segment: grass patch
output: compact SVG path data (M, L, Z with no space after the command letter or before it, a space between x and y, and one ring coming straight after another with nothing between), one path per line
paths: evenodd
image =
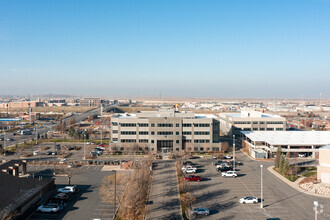
M311 171L303 174L302 175L306 177L311 177L317 174L317 172L315 171Z
M294 182L300 177L297 175L285 175L279 172L278 168L273 167L275 168L272 169L287 179L292 182Z

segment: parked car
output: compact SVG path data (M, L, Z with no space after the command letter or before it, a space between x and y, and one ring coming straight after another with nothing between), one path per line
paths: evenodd
M230 164L226 162L216 165L216 168L221 168L230 167Z
M62 193L66 193L71 194L75 192L76 190L77 189L73 186L66 186L66 187L58 189L58 192Z
M65 200L65 201L69 199L69 196L67 194L63 193L59 193L55 195L54 198L56 200Z
M196 171L197 168L190 165L186 165L188 166L183 166L182 169L183 171L187 169L195 169Z
M185 169L183 172L187 174L191 174L196 173L196 169Z
M113 165L120 165L120 161L116 160L117 161L113 161Z
M202 178L200 176L190 175L189 176L184 178L185 180L192 181L199 181L197 182L202 181Z
M101 147L105 149L106 145L104 144L99 144L96 146Z
M59 163L62 164L68 161L66 160L68 159L63 158L65 159L60 159Z
M230 155L226 155L225 158L227 159L231 159L234 158Z
M232 178L237 177L237 175L236 171L225 171L227 172L222 172L222 177L234 177Z
M224 167L222 168L216 168L218 172L222 172L231 171L234 169L231 167Z
M299 157L304 158L302 157L306 157L307 156L303 153L299 153L298 156Z
M59 211L60 209L59 205L55 204L45 204L47 205L42 205L38 207L37 211L47 213L55 213Z
M211 163L215 166L216 166L223 163L223 161L222 160L218 160L218 161Z
M193 209L191 212L192 215L208 215L210 214L210 210L209 210L205 208L195 208L197 209Z
M258 203L258 199L255 197L251 197L250 196L242 198L238 201L243 204L250 203Z
M38 149L37 151L34 151L33 154L34 156L39 155L41 155L41 153Z
M194 165L196 164L190 161L184 161L183 163L184 167L186 165Z
M10 137L11 138L7 138L7 141L14 141L14 139Z
M239 166L243 165L243 163L239 161L235 161L235 165L235 166ZM229 164L233 166L234 162L234 161L230 161Z

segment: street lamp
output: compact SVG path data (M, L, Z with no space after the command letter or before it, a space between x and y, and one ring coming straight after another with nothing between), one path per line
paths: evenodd
M260 208L263 208L263 165L262 164L260 165L261 171L261 201Z
M317 215L321 213L323 213L323 205L318 203L318 201L314 201L313 204L314 204L314 208L313 209L315 213L315 220L317 220Z
M233 135L233 171L235 171L235 135Z
M86 138L86 134L84 134L84 161L86 158L86 143L85 142Z

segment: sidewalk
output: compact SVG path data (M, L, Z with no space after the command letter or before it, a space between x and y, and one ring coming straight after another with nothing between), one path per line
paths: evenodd
M168 161L159 161L153 172L153 177L152 179L148 205L147 209L148 211L146 217L147 220L162 220L160 219L169 220L181 220L182 218L178 188L177 178L175 168L175 162L167 160Z
M311 191L309 191L305 190L298 186L299 182L305 177L301 177L294 182L289 181L288 179L284 177L280 174L276 172L273 168L275 167L273 166L271 166L267 168L267 170L280 179L291 187L295 189L300 192L310 195L320 197L326 198L330 198L330 196L322 195L323 194L314 193Z

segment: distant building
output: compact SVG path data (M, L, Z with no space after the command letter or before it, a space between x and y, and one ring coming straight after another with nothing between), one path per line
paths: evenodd
M66 106L67 104L65 99L52 99L48 101L48 106Z
M80 99L79 105L85 107L100 107L102 102L103 101L99 98L82 98L84 99Z
M44 102L34 101L19 101L17 102L1 103L0 104L0 108L27 108L32 107L30 108L39 107L44 107L45 105L45 103Z
M286 118L276 115L265 114L265 113L254 111L243 111L240 113L223 113L219 114L220 122L220 129L223 134L228 135L239 135L241 131L281 131L286 130Z
M317 170L317 179L321 181L319 182L330 184L330 145L326 145L326 146L320 148L319 151L319 164Z
M134 114L117 114L111 118L112 127L111 130L111 139L110 146L113 151L122 151L133 146L138 146L154 153L164 152L163 153L184 151L193 152L216 151L220 151L219 134L219 122L216 116L206 114L204 115L191 112L180 112L169 109L165 110L138 112Z
M330 144L330 131L242 131L243 137L243 147L247 148L252 156L254 155L257 150L259 152L264 151L266 154L266 158L275 157L278 146L282 148L282 152L289 158L296 157L303 157L318 158L320 148L325 145Z

